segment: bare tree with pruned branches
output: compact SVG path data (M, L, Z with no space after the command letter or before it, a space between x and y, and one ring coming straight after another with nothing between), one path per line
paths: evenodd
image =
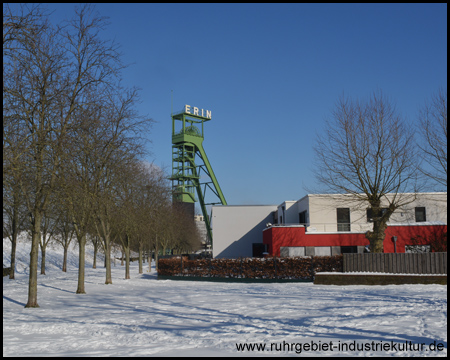
M372 252L383 252L383 243L388 220L394 211L400 207L413 201L419 188L418 173L419 166L417 150L415 146L413 130L398 113L393 104L380 92L375 94L367 101L353 101L344 97L340 98L323 134L319 135L314 149L317 160L315 171L317 180L329 192L350 194L354 205L370 208L373 215L373 230L366 234Z

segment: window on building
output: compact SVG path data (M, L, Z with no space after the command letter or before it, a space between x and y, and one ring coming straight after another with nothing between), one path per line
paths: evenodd
M374 221L373 218L374 217L372 208L368 208L367 211L367 222L372 222ZM381 211L381 216L383 216L386 212L389 209L385 208L382 208Z
M272 211L272 224L278 224L278 215L276 211Z
M350 231L350 209L348 208L337 208L337 230L340 231Z
M261 243L253 243L252 246L252 257L256 257L260 258L264 257L264 254L267 253L267 244Z
M426 208L424 207L416 207L415 210L415 221L418 222L425 222L426 220Z
M299 215L299 224L306 225L307 223L307 210L300 212Z
M272 222L273 224L277 224L278 222L277 212L275 211L273 211L272 214Z
M342 246L340 247L341 249L341 253L357 253L357 246Z

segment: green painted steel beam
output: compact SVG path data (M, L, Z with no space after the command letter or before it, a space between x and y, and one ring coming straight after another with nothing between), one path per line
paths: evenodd
M212 245L212 233L210 219L207 213L206 205L215 204L227 205L226 201L217 179L203 147L204 133L204 122L212 120L211 119L182 112L177 114L172 114L172 176L169 178L173 181L174 199L178 201L192 203L197 201L194 192L195 188L203 214L208 234ZM205 203L206 190L206 185L219 200L219 202ZM200 170L203 170L210 180L209 182L200 183ZM195 161L197 156L202 163L197 165ZM176 127L176 121L180 121L178 129ZM201 129L196 126L201 124ZM204 186L204 191L202 192L202 186Z

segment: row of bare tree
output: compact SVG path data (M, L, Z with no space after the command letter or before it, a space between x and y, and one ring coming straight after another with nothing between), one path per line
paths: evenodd
M117 43L102 38L102 32L107 24L105 18L98 16L90 4L77 7L73 18L57 25L51 24L44 8L40 6L21 6L19 12L4 4L3 11L3 164L4 230L11 238L14 252L18 232L26 227L31 235L30 267L28 301L25 307L38 307L37 290L38 251L40 245L44 264L49 231L58 232L66 250L73 233L79 245L79 272L77 293L84 293L85 248L88 234L100 238L105 255L107 284L112 283L110 255L112 243L120 243L128 259L131 248L138 250L153 247L191 249L198 239L194 224L171 205L170 189L163 171L141 162L152 121L149 117L140 115L136 110L139 99L138 88L124 88L121 82L121 72L125 67ZM14 256L12 256L12 272L14 268ZM129 277L129 265L125 277Z

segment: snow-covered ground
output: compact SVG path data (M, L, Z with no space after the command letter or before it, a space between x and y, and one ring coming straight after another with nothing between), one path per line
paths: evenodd
M3 279L3 356L256 356L266 355L299 356L326 356L447 356L447 285L334 286L316 285L309 283L252 284L157 280L155 272L138 274L137 261L131 264L132 279L124 280L124 269L118 260L112 270L113 285L104 285L105 273L102 259L97 260L97 269L92 269L92 247L87 248L86 295L74 294L77 287L77 248L70 249L68 273L62 273L62 248L55 246L47 250L47 275L38 275L38 301L40 308L26 310L28 275L27 267L30 245L22 239L17 248L16 280ZM9 266L10 242L4 239L3 250L3 265ZM238 351L238 346L245 346L243 351Z

